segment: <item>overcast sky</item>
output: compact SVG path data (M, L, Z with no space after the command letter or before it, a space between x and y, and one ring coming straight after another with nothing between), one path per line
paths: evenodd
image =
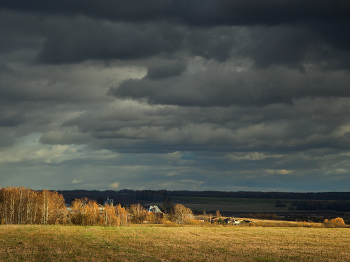
M349 191L350 173L350 1L345 0L127 0L0 0L0 186L22 186L37 189L140 189L254 191Z

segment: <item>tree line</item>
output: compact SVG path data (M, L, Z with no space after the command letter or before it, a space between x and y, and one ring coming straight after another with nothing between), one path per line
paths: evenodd
M92 190L73 190L57 191L62 194L66 200L66 203L69 203L76 198L88 197L89 199L93 199L101 204L106 196L110 196L114 199L123 204L128 204L134 201L141 201L160 202L167 198L171 199L175 199L178 197L218 197L241 198L253 198L276 199L310 200L337 200L339 201L350 200L350 192L308 192L304 193L288 192L266 192L244 191L233 192L221 191L192 191L180 190L176 191L160 190L138 190L124 189L119 191L111 190L104 191Z
M0 220L1 224L42 224L44 225L57 223L61 223L64 219L66 215L65 203L62 195L56 192L47 190L37 191L20 187L16 188L14 187L0 188Z
M130 223L163 223L170 221L177 224L185 224L190 222L193 218L193 214L191 210L180 204L173 206L171 201L165 199L163 208L161 209L167 213L166 217L161 213L148 212L144 207L139 204L132 205L126 208L118 204L114 206L107 204L103 206L99 205L96 201L86 198L76 199L72 201L69 207L66 207L65 201L62 194L55 191L44 190L38 191L27 188L19 187L8 187L4 188L0 188L0 224L36 224L47 225L51 224L76 225L82 225L86 226L91 225L116 226L126 225Z
M86 197L81 199L76 199L71 203L68 214L66 224L81 225L87 226L90 225L94 226L98 225L109 226L119 226L128 224L128 214L124 207L119 204L115 206L111 206L107 204L102 207L98 205L96 201L87 199Z
M302 201L298 200L292 202L289 208L291 210L326 210L341 211L350 212L350 202L346 201Z

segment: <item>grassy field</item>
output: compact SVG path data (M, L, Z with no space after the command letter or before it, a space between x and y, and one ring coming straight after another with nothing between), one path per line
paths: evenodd
M0 261L350 261L350 228L308 228L300 227L290 228L217 226L213 227L195 227L191 226L179 227L145 226L111 227L51 226L0 226Z

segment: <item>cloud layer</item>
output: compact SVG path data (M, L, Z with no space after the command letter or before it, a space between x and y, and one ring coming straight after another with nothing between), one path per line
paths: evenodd
M13 0L0 2L0 151L0 181L3 186L29 186L35 188L69 189L73 188L98 189L118 188L216 190L343 191L350 178L349 156L350 142L350 38L348 33L350 26L350 4L346 1L242 1L156 0L139 2L131 0L109 1L25 1Z

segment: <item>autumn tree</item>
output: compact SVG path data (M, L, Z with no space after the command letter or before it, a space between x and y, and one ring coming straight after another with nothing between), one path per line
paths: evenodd
M119 226L126 226L128 223L128 214L125 208L121 207L120 203L119 205L116 205L115 208L116 216L118 217L119 221L118 227Z
M107 226L116 226L120 225L120 218L117 216L116 211L116 207L111 206L107 204L103 207L103 212L101 217L100 218L100 224Z
M49 212L47 216L47 223L50 224L58 224L64 219L65 219L64 215L66 214L66 207L64 198L62 194L59 194L55 191L48 191L48 198L49 196L48 205L49 209L48 210Z
M26 193L25 210L25 223L28 224L34 224L37 222L37 218L38 200L37 202L38 197L38 193L39 192L28 189L27 189Z
M87 205L89 201L87 198L83 198L81 199L76 199L73 201L71 203L70 208L71 206L70 217L70 221L75 225L88 225L89 215L87 211L88 211L86 205Z
M151 224L155 224L157 219L156 215L152 212L147 212L147 214L145 218L145 222L146 221Z
M96 225L98 224L99 214L99 206L96 201L92 200L91 200L85 205L87 217L87 224L92 225Z
M186 223L192 218L193 214L192 210L180 204L178 204L174 206L171 213L171 220L177 224L182 224Z
M131 222L137 224L141 223L144 221L147 214L147 211L139 204L134 204L129 207L128 211L131 217Z
M338 226L345 226L345 222L344 222L343 218L337 217L338 218L331 219L331 223Z
M323 222L326 227L344 227L346 225L343 219L339 217L335 218L330 220L330 221L327 219L323 220L325 221Z
M54 191L42 190L44 191L35 191L21 187L9 187L0 189L0 220L2 224L50 224L57 223L57 217L60 212L65 209L63 196Z
M106 204L105 206L99 206L96 201L87 199L86 197L81 199L76 199L71 202L70 220L72 224L79 225L95 225L114 226L125 225L127 224L128 216L126 210L119 205L115 206L110 205Z

